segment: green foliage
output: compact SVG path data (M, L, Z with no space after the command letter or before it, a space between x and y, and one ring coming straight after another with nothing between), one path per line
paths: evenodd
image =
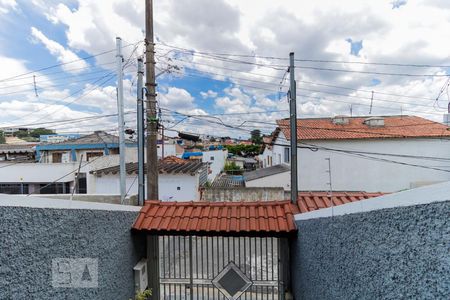
M230 162L232 163L226 163L224 167L224 171L228 174L238 175L243 173L243 169L234 162Z
M228 151L228 152L232 154L246 157L250 156L254 156L260 154L261 149L261 145L226 145L225 147Z
M18 131L13 134L15 137L22 138L27 137L29 136L27 131Z
M142 292L137 293L135 297L135 300L149 300L152 295L152 291L151 289L147 289Z
M29 135L32 137L37 138L39 138L41 134L42 135L54 134L54 131L49 129L43 128L36 128L31 131Z
M4 132L0 130L0 144L2 144L6 143L6 140L4 136Z
M261 131L259 129L255 129L251 131L251 139L252 143L257 144L262 144L263 138L262 140Z

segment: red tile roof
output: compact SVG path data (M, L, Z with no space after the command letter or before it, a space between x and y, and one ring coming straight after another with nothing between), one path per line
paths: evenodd
M297 136L299 140L313 140L336 139L361 139L384 138L407 138L430 137L450 137L450 132L447 126L440 123L415 116L384 116L384 126L370 126L363 123L368 117L348 117L348 124L334 124L331 118L323 118L297 119ZM290 138L290 128L288 119L277 120L278 126L289 141Z
M296 227L294 219L294 214L298 213L297 207L288 201L248 202L172 202L146 201L132 229L140 230L156 234L169 234L190 235L195 234L199 235L203 234L214 235L246 235L269 236L285 235L296 232Z
M331 207L331 201L329 192L300 192L298 195L298 208L301 213L309 212L323 208ZM343 204L362 200L380 196L385 195L382 193L350 192L332 192L332 201L334 206Z

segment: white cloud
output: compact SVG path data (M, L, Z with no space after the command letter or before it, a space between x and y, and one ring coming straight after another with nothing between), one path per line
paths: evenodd
M289 52L294 51L297 58L304 58L369 62L392 62L449 65L450 44L443 38L450 30L450 13L449 0L409 1L398 9L392 9L392 1L363 1L357 0L339 1L319 0L315 1L297 0L276 1L266 0L251 1L233 0L192 0L185 6L174 0L159 0L154 3L155 37L172 45L209 52L255 54L286 58ZM369 100L349 97L354 96L371 97L366 93L311 85L303 81L310 81L358 89L375 90L402 95L431 98L436 97L443 83L441 78L416 78L393 76L380 76L298 69L296 73L299 91L299 115L327 115L349 113L350 103L360 103L353 106L353 114L367 114ZM126 43L142 39L144 24L144 1L110 0L107 5L102 1L79 0L72 10L67 4L50 5L41 8L48 19L58 26L64 26L69 47L93 54L114 48L114 38L121 35ZM279 69L214 60L199 56L182 55L181 59L187 59L189 64L174 60L170 63L220 75L205 75L221 80L231 80L234 86L224 91L211 89L200 93L202 99L215 98L215 109L225 112L249 112L263 110L286 109L285 94L280 102L273 99L288 61L253 58L232 58L267 64L281 65ZM442 110L432 108L432 101L375 94L376 99L405 102L401 105L391 102L375 101L375 113L400 113L400 107L418 112L410 112L440 121ZM169 86L158 98L162 106L169 105L172 109L189 111L202 108L187 90ZM437 68L413 68L298 62L299 66L333 67L339 69L407 73L435 73L444 70ZM351 56L347 38L364 42L358 57ZM262 114L251 117L271 120L284 115ZM303 88L339 93L344 96L301 90ZM165 54L170 49L157 45L157 54ZM106 98L98 93L92 97L103 104ZM96 61L103 62L113 60L112 56L100 57ZM382 82L375 87L371 86L373 78ZM103 106L108 110L113 111L113 104ZM130 97L129 104L132 108L134 99ZM125 57L132 49L125 49ZM430 107L421 107L416 104L424 104Z
M14 0L0 0L0 14L6 14L10 12L12 10L16 10L17 8L17 2Z
M187 111L195 108L194 98L187 90L175 87L169 87L167 93L162 93L158 95L158 100L161 106L172 110L181 111Z
M205 92L200 92L200 96L201 95L203 99L213 98L217 97L218 93L211 90L209 90Z
M80 59L74 52L68 49L65 49L62 45L57 42L46 37L41 31L34 27L31 27L31 33L33 37L43 44L52 55L56 56L57 60L61 63L66 64L61 67L67 71L76 73L83 72L78 68L83 68L89 66L85 61ZM72 70L77 69L79 70Z

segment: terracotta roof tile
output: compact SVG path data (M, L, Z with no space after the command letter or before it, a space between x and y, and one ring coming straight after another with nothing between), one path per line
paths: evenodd
M321 118L297 119L297 138L300 140L316 140L339 139L361 139L384 138L406 138L429 137L450 137L450 132L447 127L443 124L415 116L384 116L384 126L370 126L364 123L367 117L348 117L348 124L334 124L331 118ZM289 140L291 135L289 123L289 119L277 120L278 127L283 133L285 137Z
M141 230L157 234L210 234L257 235L268 236L289 234L296 231L293 212L297 210L289 201L231 202L172 202L146 201L132 229Z
M323 191L315 191L311 192L300 192L298 198L297 202L299 211L303 213L316 210L323 208L327 208L331 206L329 192ZM334 206L343 204L362 200L380 196L384 195L384 193L377 193L355 192L333 192L332 202Z

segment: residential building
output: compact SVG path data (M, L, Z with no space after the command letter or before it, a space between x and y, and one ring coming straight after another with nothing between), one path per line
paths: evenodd
M36 146L36 160L43 163L67 163L79 161L83 155L83 160L89 161L94 158L101 156L113 154L119 154L119 142L118 137L107 133L103 131L97 131L91 134L78 138L58 143L42 144ZM126 151L129 152L136 152L136 144L128 141L125 146L130 147L134 147L133 151Z
M73 139L77 139L81 137L81 135L79 134L50 134L46 135L40 135L39 140L42 143L58 143Z
M370 192L393 192L408 189L422 185L450 180L450 132L446 125L415 116L348 117L338 117L331 118L297 119L297 135L299 146L298 151L298 178L299 190L321 191L330 189L330 171L332 188L336 190L364 190ZM277 121L278 127L274 132L270 150L265 158L266 162L270 159L272 165L285 164L290 165L290 128L288 118ZM330 170L328 163L330 158Z
M208 163L209 168L208 173L208 180L209 182L213 182L216 178L224 169L226 161L228 155L228 151L226 149L224 150L218 150L204 151L202 156L202 160L204 163Z
M253 171L245 172L243 175L246 187L282 187L286 191L290 191L290 167L284 164L279 164L281 165L277 165L265 168L257 169Z
M200 191L207 181L207 164L197 160L185 160L172 156L160 160L159 169L159 200L166 201L196 201L200 200ZM116 165L111 167L95 169L89 172L89 176L87 189L89 194L120 194L119 175L119 166ZM138 191L137 180L138 163L126 163L126 169L127 175L126 179L128 195L137 194Z
M36 143L22 143L20 144L0 144L0 161L35 161L35 149Z
M232 157L227 159L227 162L230 163L234 163L243 170L248 171L255 170L258 166L258 161L253 158L248 157L234 156Z

